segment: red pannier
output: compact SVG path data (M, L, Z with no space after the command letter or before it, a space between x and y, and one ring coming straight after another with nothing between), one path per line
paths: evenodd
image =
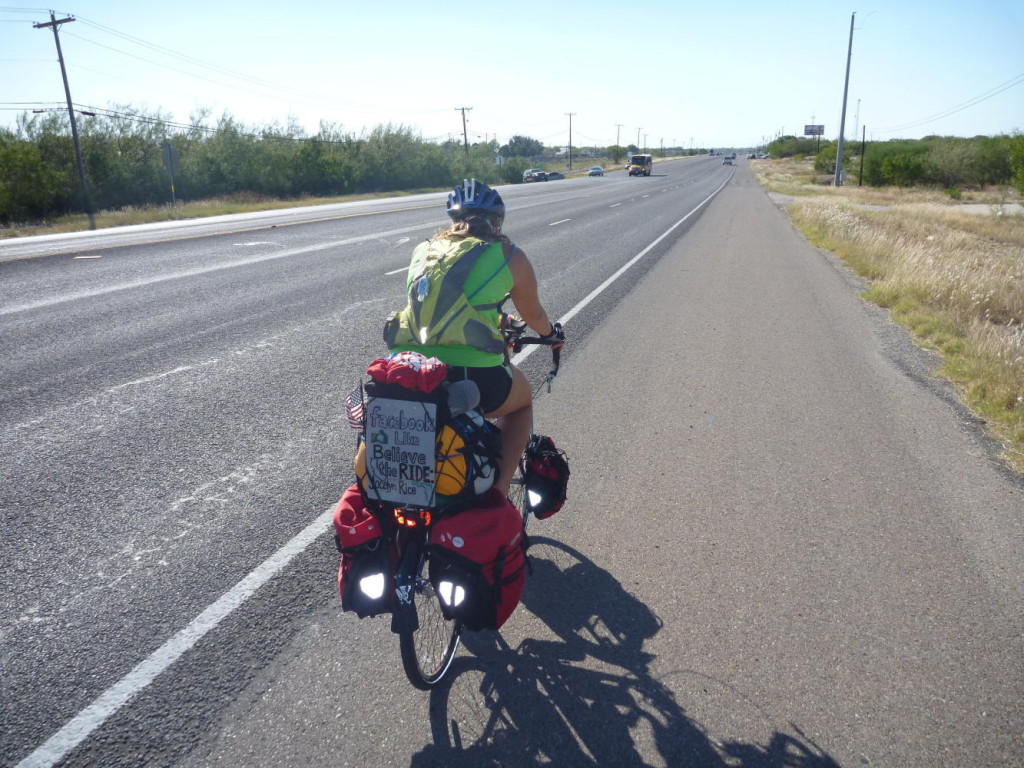
M394 589L394 546L386 538L380 521L366 506L358 484L354 484L345 491L334 512L333 519L336 535L335 539L341 558L338 575L338 585L343 610L355 612L360 618L390 612Z
M567 490L570 473L568 462L564 452L558 449L550 437L534 434L530 438L520 463L520 468L525 488L524 503L527 509L539 519L547 519L560 510L567 499Z
M491 489L472 507L436 521L431 529L428 550L430 580L440 600L442 610L446 617L460 620L469 630L499 629L519 604L526 577L525 535L521 514L499 490Z

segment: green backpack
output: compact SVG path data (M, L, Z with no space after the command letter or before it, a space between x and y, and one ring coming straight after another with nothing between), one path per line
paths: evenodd
M410 271L408 306L386 320L383 339L389 348L425 346L466 346L491 354L502 354L505 349L505 341L497 327L497 311L501 303L472 304L473 298L507 266L508 252L503 249L500 267L468 295L465 288L467 280L480 259L490 247L504 248L503 243L491 243L473 238L454 240L432 240L425 245L422 256L416 253Z

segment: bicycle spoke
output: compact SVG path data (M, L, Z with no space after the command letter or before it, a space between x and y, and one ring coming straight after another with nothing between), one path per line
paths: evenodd
M440 602L430 582L420 577L416 590L415 602L419 623L418 629L414 632L400 636L403 664L410 682L419 689L428 690L442 679L455 656L460 640L461 626L458 622L446 620L441 610Z

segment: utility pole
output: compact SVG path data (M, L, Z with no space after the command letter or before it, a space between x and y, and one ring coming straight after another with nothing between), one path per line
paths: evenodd
M623 127L623 124L616 124L617 130L617 135L615 145L619 147L620 141L620 137L621 127Z
M53 30L62 76L68 109L74 147L76 155L76 163L82 191L84 204L88 217L91 231L96 229L95 220L90 200L77 126L63 57L59 39L58 28L61 24L75 21L74 17L68 17L58 21L51 10L50 15L51 22L45 23L40 23L32 25L37 29L49 27Z
M640 142L640 136L642 128L638 126L637 133L637 140L636 144L638 153L641 149Z
M842 108L837 152L836 167L834 181L834 187L842 186L843 182L842 166L844 139L844 133L851 58L852 56L852 46L855 16L855 11L851 17L847 63Z
M569 118L569 134L568 157L568 167L571 172L572 169L572 117L578 113L565 113Z
M860 171L858 181L858 186L862 186L864 163L864 159L866 148L866 124L862 129L862 143L860 161Z
M465 153L468 155L469 148L468 145L468 137L466 123L466 112L472 110L472 107L461 107L459 108L455 108L455 111L461 111L462 115L464 142Z

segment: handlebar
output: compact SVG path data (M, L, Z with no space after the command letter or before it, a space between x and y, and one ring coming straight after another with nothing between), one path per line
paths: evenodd
M509 349L513 353L519 353L524 346L530 345L547 346L551 347L553 368L545 378L549 392L552 383L557 375L560 367L561 349L564 340L556 337L544 338L537 336L524 336L528 329L526 322L520 318L513 315L503 314L501 320L501 330Z

